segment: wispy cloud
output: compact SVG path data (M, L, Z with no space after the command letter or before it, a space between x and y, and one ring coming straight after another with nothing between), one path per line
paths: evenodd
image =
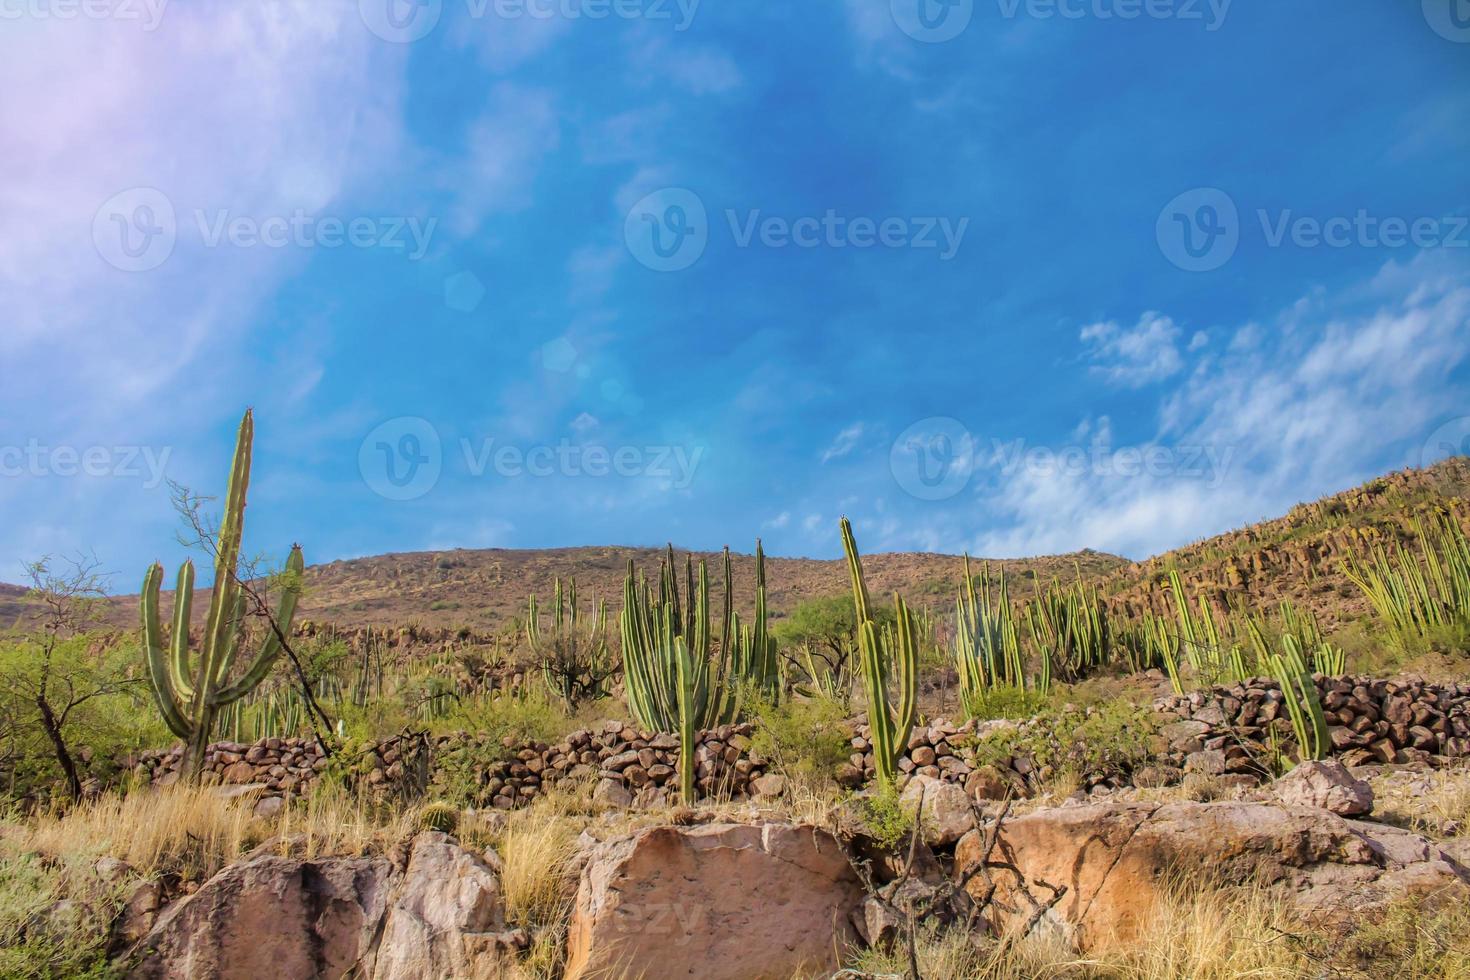
M1124 328L1114 321L1099 322L1083 327L1079 336L1094 364L1093 371L1114 384L1136 388L1168 378L1184 368L1184 360L1178 348L1180 330L1171 318L1154 312L1146 312L1132 328ZM1198 349L1192 340L1190 349Z
M825 464L831 461L848 455L856 448L865 431L865 425L861 422L856 422L840 431L833 441L821 454L821 462Z

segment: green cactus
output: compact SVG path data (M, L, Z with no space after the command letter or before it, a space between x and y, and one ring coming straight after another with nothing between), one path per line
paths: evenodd
M967 553L964 559L964 581L956 601L956 631L953 649L961 687L961 702L971 717L992 688L1003 686L1021 686L1023 682L1023 663L1019 637L1014 620L1004 571L1000 573L997 587L993 592L988 562L983 566L978 591L971 571L970 560Z
M1326 758L1331 748L1328 725L1314 677L1309 671L1300 641L1289 633L1281 638L1281 654L1273 650L1257 621L1247 621L1247 627L1261 655L1261 660L1280 685L1299 749L1299 759L1316 760Z
M539 660L547 687L571 711L584 701L595 701L608 695L609 683L617 673L617 665L609 650L606 636L607 604L605 600L600 602L595 620L583 630L575 581L568 581L565 590L559 577L555 581L552 611L552 628L549 634L542 634L538 604L534 595L529 598L526 631L530 647Z
M180 775L188 781L197 777L219 713L255 689L265 679L282 650L281 636L290 632L305 564L300 546L294 544L286 564L283 593L274 621L281 634L273 629L249 667L234 681L229 678L242 643L241 626L246 613L246 595L237 577L253 439L253 414L247 409L240 426L216 549L215 577L201 651L191 657L189 629L195 574L192 561L186 561L178 572L171 642L167 654L159 612L159 599L164 570L158 562L149 568L143 585L141 604L142 632L148 672L156 703L168 728L186 744Z
M860 658L868 701L868 716L875 769L880 788L886 791L896 788L898 760L907 746L916 716L918 657L913 614L899 594L894 596L895 620L893 629L879 628L872 614L860 559L850 522L844 516L840 523L843 546L848 562L857 621ZM890 699L889 680L896 669L899 699L896 707Z
M624 607L620 617L626 699L630 710L643 728L680 734L681 788L687 801L693 802L694 750L699 731L736 721L742 716L747 693L773 700L778 695L780 683L776 645L767 628L765 572L762 545L756 541L756 622L744 627L734 610L732 561L727 548L723 556L722 621L718 641L711 626L708 564L686 558L682 591L672 546L668 548L659 570L657 594L629 560L624 586Z

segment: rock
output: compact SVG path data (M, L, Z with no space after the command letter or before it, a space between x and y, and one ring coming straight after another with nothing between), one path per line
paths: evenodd
M1323 809L1241 802L1150 804L1107 803L1041 810L1008 820L1000 836L1000 848L1027 879L1068 886L1067 893L1047 917L1083 950L1136 940L1147 926L1171 874L1181 874L1217 885L1259 883L1276 888L1302 909L1318 914L1361 917L1408 893L1444 892L1452 902L1470 899L1470 872L1438 847L1414 834L1373 824L1349 822ZM983 844L979 830L964 837L956 848L955 869L960 874L972 867ZM1015 874L996 871L997 900L1015 908L1030 908L1017 894ZM1032 887L1032 894L1044 902L1051 894L1045 888ZM968 887L978 897L982 884L977 877ZM998 926L1011 924L1002 913Z
M1318 807L1342 816L1362 816L1372 812L1374 801L1374 789L1366 782L1356 778L1338 761L1303 761L1272 785L1272 789L1277 798L1288 805Z
M633 802L633 795L624 784L616 780L604 778L597 785L593 792L593 802L606 807L624 809L630 807Z
M1007 778L1006 773L992 765L985 765L971 772L965 779L964 790L967 795L977 800L992 801L1005 800L1008 796L1017 797L1023 795L1017 784L1019 780L1014 777Z
M661 826L597 845L582 873L569 930L566 980L608 975L735 980L835 971L839 951L856 937L849 918L864 899L864 891L838 841L827 831L811 826L770 823L757 825L713 824L689 827Z
M1189 753L1185 758L1184 768L1186 772L1198 773L1210 775L1219 775L1225 773L1227 769L1227 762L1223 751L1212 749Z
M205 976L222 980L248 980L268 976L302 978L343 976L370 951L373 937L384 911L393 866L387 859L362 857L304 860L263 855L225 869L190 896L171 905L135 949L136 959L130 977L184 980Z
M1172 785L1179 782L1183 776L1183 772L1177 767L1161 764L1143 766L1133 773L1132 782L1134 786L1142 788L1159 788Z
M508 963L508 955L529 944L524 932L507 927L499 878L484 861L462 849L443 833L425 832L414 840L407 867L387 915L371 976L377 980L441 980L502 976Z
M751 781L751 789L752 795L761 800L773 800L782 796L786 789L786 778L778 774L766 774Z
M976 826L969 798L960 786L925 775L917 775L909 782L900 797L900 805L909 815L919 811L923 841L932 846L942 846L954 843Z
M115 884L125 879L133 870L127 862L112 856L104 856L95 863L94 871L101 880L110 884Z
M253 815L258 818L271 818L279 814L284 805L284 798L280 796L266 796L257 801L253 810Z

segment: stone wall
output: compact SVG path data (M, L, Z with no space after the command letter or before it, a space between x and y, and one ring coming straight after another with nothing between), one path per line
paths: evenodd
M1333 751L1347 766L1374 763L1433 763L1441 759L1470 756L1470 684L1435 685L1416 679L1384 680L1363 676L1317 677L1316 681L1329 727ZM1219 758L1197 759L1198 766L1223 764L1221 771L1245 771L1250 768L1249 756L1270 746L1274 734L1277 743L1294 743L1294 733L1278 683L1268 678L1255 678L1245 682L1163 699L1156 703L1159 710L1182 721L1167 727L1173 748L1191 756L1199 752L1219 753Z

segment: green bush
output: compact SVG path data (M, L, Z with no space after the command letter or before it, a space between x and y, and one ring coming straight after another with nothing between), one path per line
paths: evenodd
M121 904L120 887L105 885L88 867L73 867L64 861L44 861L33 853L21 852L0 840L0 978L103 978L115 975L108 966L105 949L110 923Z
M901 806L899 792L893 787L880 788L876 787L871 795L860 798L860 809L867 834L881 849L894 850L909 839L914 825L913 815Z
M794 782L815 788L834 783L838 767L847 761L851 751L846 714L839 700L821 695L790 700L778 706L762 702L752 714L755 729L751 751L771 764L772 768Z
M976 766L990 765L1004 767L1017 757L1029 759L1036 780L1071 772L1079 777L1097 779L1125 775L1151 757L1158 722L1151 708L1139 707L1120 700L1088 708L1072 706L1046 710L1018 726L997 731L962 745L962 754L968 755Z

